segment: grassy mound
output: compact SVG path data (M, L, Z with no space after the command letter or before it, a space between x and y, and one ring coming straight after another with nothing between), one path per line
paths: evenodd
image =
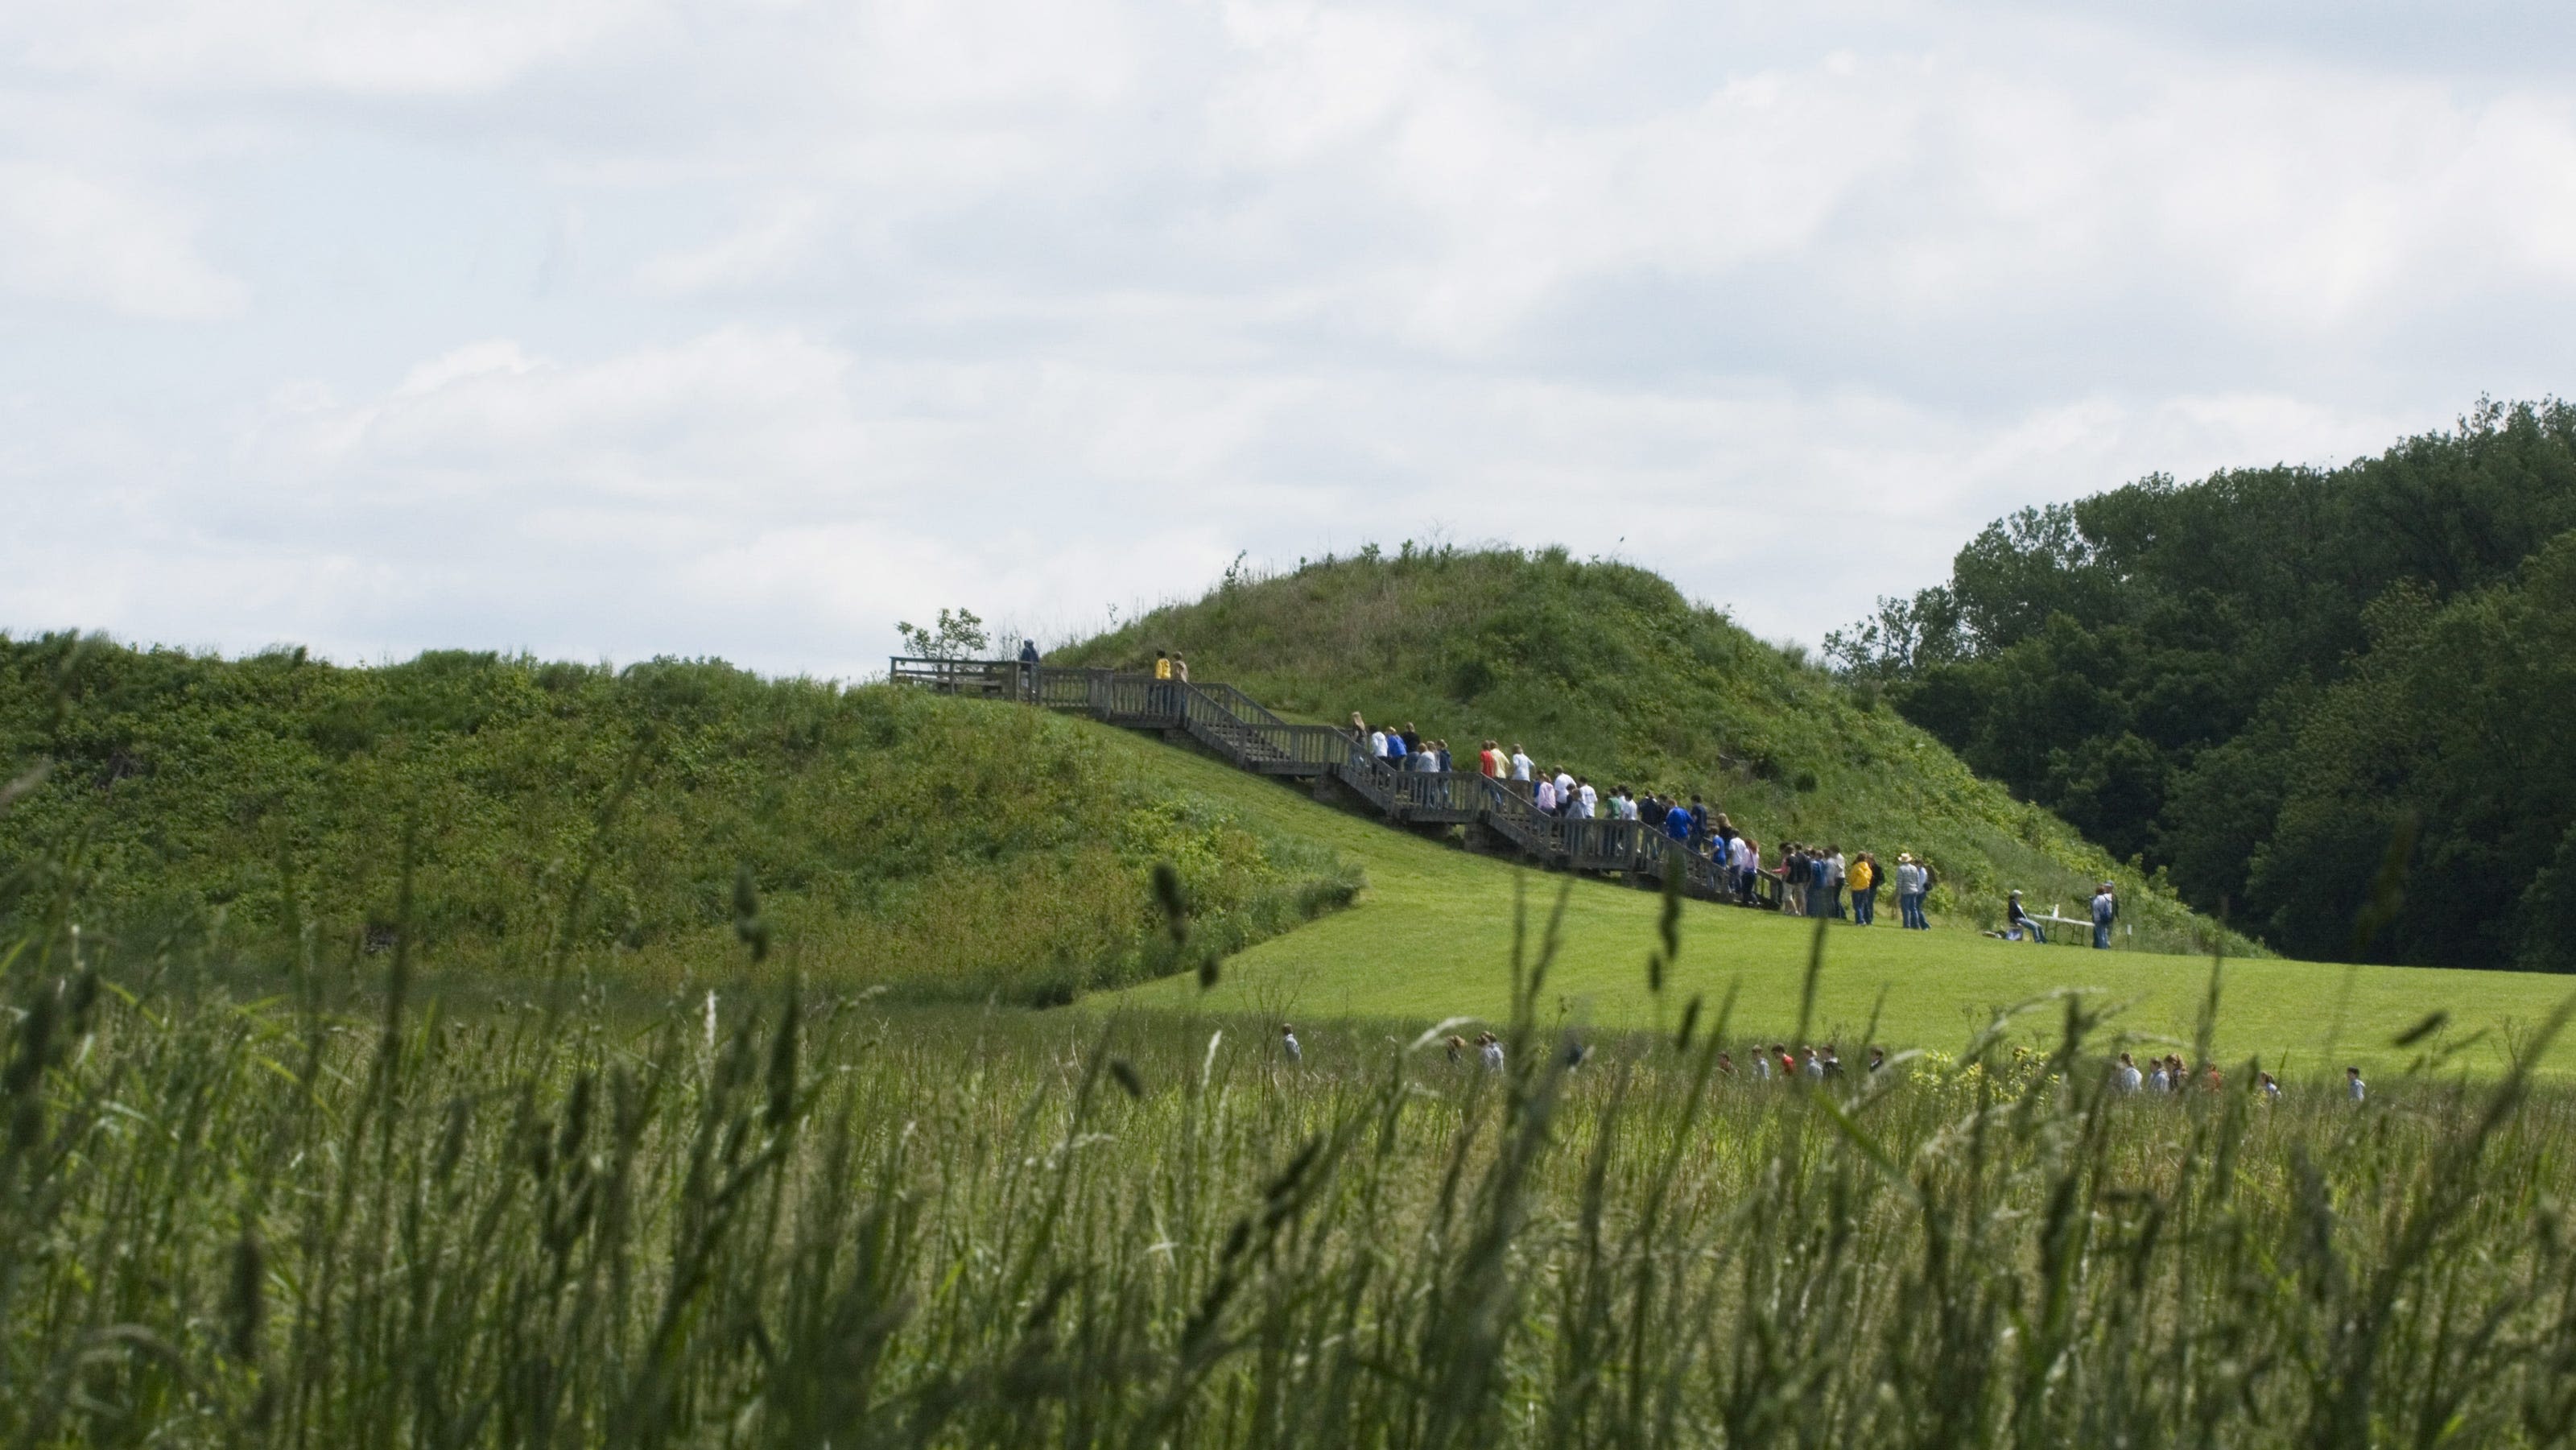
M0 741L25 789L0 819L1 906L15 926L80 924L91 951L130 961L203 948L275 962L306 926L323 960L381 952L407 931L429 968L534 970L546 956L608 965L630 983L739 969L738 926L767 933L809 971L917 996L1052 1001L1161 970L1148 882L1156 861L1177 865L1207 945L1237 949L1350 898L1359 878L1330 852L1248 823L1225 804L1158 777L1161 749L1021 708L754 676L715 662L659 661L622 670L451 652L373 670L334 667L282 650L239 661L48 639L0 643ZM748 879L759 919L738 923L738 884Z
M1161 608L1114 632L1051 656L1059 664L1132 665L1165 648L1184 652L1197 679L1230 681L1280 711L1340 722L1356 709L1376 724L1416 724L1467 760L1483 737L1523 743L1543 767L1563 766L1597 783L1704 795L1762 843L1768 862L1787 838L1873 852L1891 865L1900 849L1931 859L1941 879L1932 907L1986 926L2000 920L2006 891L2078 912L2098 879L2119 879L2136 945L2200 953L2224 934L2183 907L2162 880L2116 862L2056 817L1979 778L1938 741L1861 691L1752 636L1647 570L1546 552L1412 550L1310 564L1283 576L1232 581L1198 602Z

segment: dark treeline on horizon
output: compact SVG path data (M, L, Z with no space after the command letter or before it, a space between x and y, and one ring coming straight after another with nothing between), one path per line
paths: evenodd
M1881 603L1876 615L1828 639L1836 664L1957 750L1974 768L2059 813L2118 855L2167 870L2183 897L2297 956L2576 971L2576 462L2576 408L2558 400L2510 405L2484 401L2452 431L2425 434L2340 468L2278 467L2225 471L2188 485L2160 475L2074 503L2027 509L1989 526L1957 554L1948 582Z

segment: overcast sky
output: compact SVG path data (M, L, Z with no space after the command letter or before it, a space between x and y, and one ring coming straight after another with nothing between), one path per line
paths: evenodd
M1986 519L2163 471L2352 458L2498 397L2569 392L2576 350L2576 8L2564 5L2037 5L1502 3L1480 7L1053 0L702 4L599 0L87 0L0 7L0 624L239 651L290 641L351 662L464 646L597 660L712 653L767 670L850 676L882 669L895 622L958 604L1048 634L1211 584L1240 550L1262 565L1412 538L1566 545L1651 566L1768 637L1808 639L1925 582Z

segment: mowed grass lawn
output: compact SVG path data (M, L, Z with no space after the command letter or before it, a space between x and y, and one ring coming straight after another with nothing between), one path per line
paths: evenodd
M1601 1031L1671 1025L1693 992L1715 1004L1735 987L1734 1037L1784 1038L1796 1028L1813 924L1763 912L1692 902L1682 912L1680 957L1660 1005L1648 989L1645 966L1661 902L1654 892L1516 867L1315 803L1301 787L1257 779L1213 759L1101 727L1149 769L1290 833L1332 845L1365 865L1369 884L1355 905L1227 959L1218 988L1202 993L1194 977L1172 977L1087 999L1088 1005L1383 1021L1416 1028L1448 1016L1506 1017L1515 883L1526 884L1532 945L1561 887L1569 887L1560 951L1548 981L1542 1010ZM1997 1010L2063 988L2087 989L2122 1007L2117 1025L2189 1044L2212 970L2209 959L2000 942L1937 919L1933 932L1900 932L1891 896L1876 928L1829 927L1811 1037L1838 1042L1851 1059L1875 1010L1879 1043L1954 1051ZM2449 1040L2484 1031L2456 1060L2484 1073L2503 1070L2512 1040L2529 1037L2576 988L2576 979L2546 975L2240 959L2225 963L2216 1045L2228 1065L2256 1056L2283 1075L2313 1079L2355 1062L2376 1073L2403 1069L2432 1043L2397 1049L2391 1040L2437 1010L2450 1014ZM2576 1075L2576 1042L2562 1036L2542 1061L2551 1076ZM2031 1040L2052 1035L2055 1016L2028 1019ZM1890 858L1902 841L1870 844Z

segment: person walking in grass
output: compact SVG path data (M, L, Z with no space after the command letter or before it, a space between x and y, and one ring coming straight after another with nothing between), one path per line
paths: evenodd
M2367 1086L2362 1076L2361 1071L2357 1065L2347 1067L2346 1089L2347 1097L2351 1102L2358 1103L2364 1102L2367 1097Z
M1446 1054L1448 1062L1454 1066L1462 1061L1468 1044L1462 1036L1453 1034L1448 1037L1446 1045Z
M1302 1063L1302 1048L1291 1025L1283 1023L1281 1034L1283 1051L1292 1066Z
M1500 1073L1505 1067L1504 1049L1494 1033L1488 1031L1481 1034L1478 1040L1480 1059L1484 1068L1490 1072Z
M2282 1092L2280 1085L2270 1072L2258 1072L2258 1091L2263 1101L2276 1104L2281 1100Z
M2111 949L2112 924L2117 915L2117 904L2112 882L2103 881L2091 902L2091 917L2093 925L2093 945L2095 949Z
M2136 1094L2143 1087L2144 1079L2130 1052L2122 1052L2113 1076L2115 1090L2124 1096Z

